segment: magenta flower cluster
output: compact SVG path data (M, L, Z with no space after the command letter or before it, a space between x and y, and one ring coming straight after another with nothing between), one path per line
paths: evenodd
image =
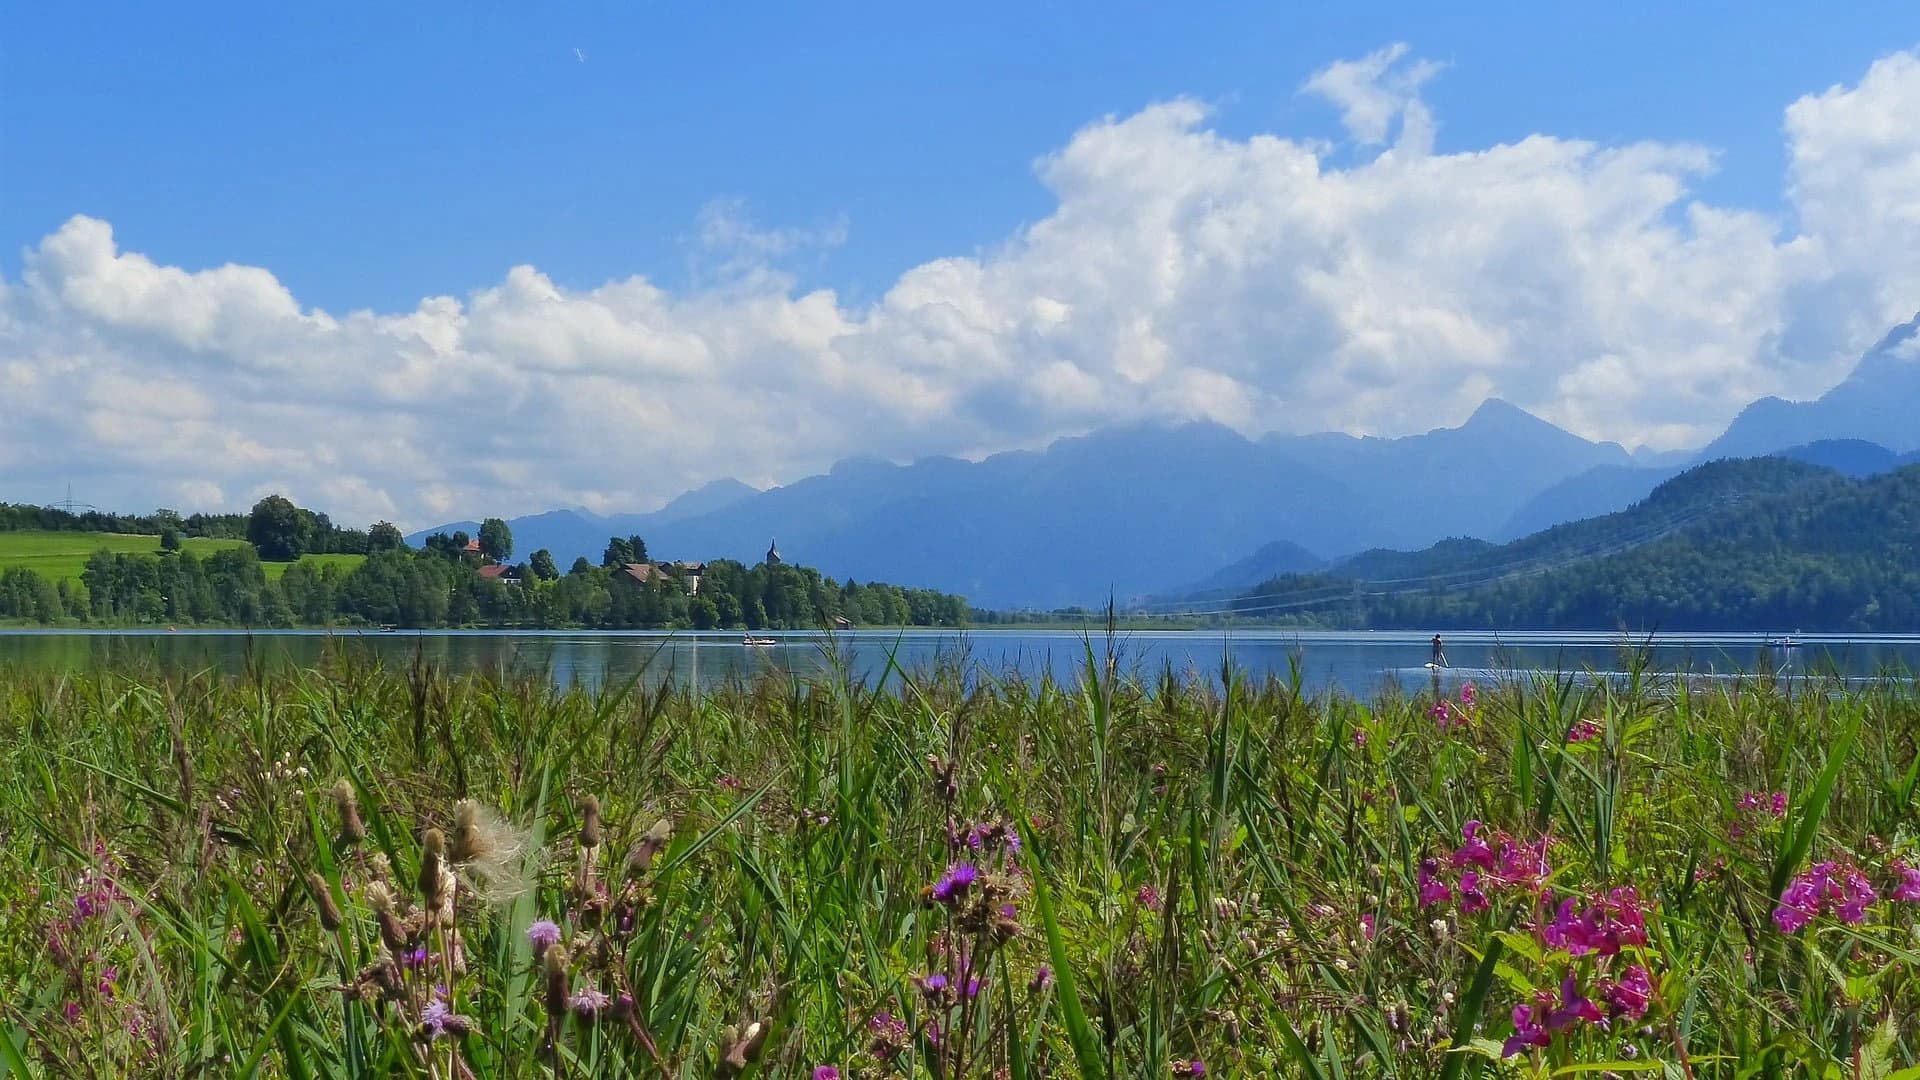
M1596 980L1594 989L1606 1006L1605 1010L1582 991L1575 973L1570 972L1563 978L1558 996L1547 990L1536 991L1532 1001L1515 1006L1511 1015L1515 1031L1503 1044L1502 1057L1510 1057L1534 1048L1548 1047L1556 1037L1573 1032L1582 1024L1591 1023L1606 1029L1614 1019L1637 1020L1645 1014L1652 996L1651 978L1644 965L1628 965L1618 981L1604 975Z
M1619 887L1580 906L1573 897L1563 899L1556 907L1550 894L1543 895L1542 908L1551 914L1540 923L1538 929L1541 940L1551 948L1563 950L1573 957L1591 955L1606 957L1617 955L1625 947L1646 945L1648 941L1645 919L1636 890L1631 887Z
M1455 700L1440 698L1428 711L1428 715L1443 732L1469 725L1477 710L1478 701L1476 688L1472 682L1465 682L1461 687Z
M1738 802L1739 809L1743 811L1758 811L1763 810L1776 819L1785 817L1788 804L1787 795L1783 792L1771 792L1748 791L1742 794Z
M1816 864L1793 879L1784 889L1772 914L1772 919L1782 933L1796 933L1818 916L1829 915L1849 924L1857 924L1865 919L1866 909L1879 898L1872 883L1858 867L1846 862L1825 861Z
M1446 902L1458 892L1462 913L1472 914L1489 909L1493 892L1515 889L1537 892L1552 872L1546 853L1549 842L1545 837L1528 843L1503 832L1494 832L1490 839L1480 821L1470 820L1462 828L1462 843L1447 860L1451 869L1460 872L1456 884L1450 884L1439 875L1440 867L1436 860L1425 860L1419 865L1417 882L1420 905L1424 907Z

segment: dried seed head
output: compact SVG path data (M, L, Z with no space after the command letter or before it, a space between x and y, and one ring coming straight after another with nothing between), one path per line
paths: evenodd
M343 778L335 784L332 793L340 823L339 840L343 845L351 847L363 841L366 836L366 828L361 818L355 790L351 781Z
M740 1075L746 1071L750 1063L756 1059L770 1031L769 1025L757 1021L749 1023L743 1032L731 1026L724 1031L725 1048L716 1072L720 1077L732 1077Z
M342 914L325 879L319 873L310 871L307 875L307 884L313 896L323 928L330 932L338 930L343 922Z
M643 837L630 856L628 862L629 874L636 877L646 874L650 870L652 862L671 840L673 830L671 822L664 818L657 821Z
M544 972L544 998L546 1008L550 1016L557 1019L565 1016L570 1006L571 979L568 969L568 958L564 945L554 944L546 949L542 960Z
M377 879L367 883L363 888L362 893L369 907L377 913L392 913L396 901L391 887L386 881Z
M422 856L417 886L425 905L430 908L437 906L441 870L446 856L446 845L444 835L438 828L428 828L422 836Z
M468 798L457 803L455 809L455 827L452 838L450 856L455 863L467 863L475 857L482 843L478 822L479 818L479 803Z
M596 796L589 794L581 799L579 807L581 826L579 836L579 844L581 848L591 850L599 847L603 838L600 803Z

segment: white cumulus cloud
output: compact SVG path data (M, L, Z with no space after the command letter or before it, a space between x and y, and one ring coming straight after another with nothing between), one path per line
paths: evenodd
M798 288L777 257L850 241L846 221L805 229L762 228L737 203L715 202L694 225L696 243L718 272L674 290L638 276L575 290L526 265L465 297L424 297L410 311L330 313L302 303L265 267L182 268L117 245L109 222L76 215L27 251L19 281L0 281L0 457L12 499L53 499L65 490L113 507L239 508L275 489L353 522L388 517L407 525L576 504L602 510L640 509L720 475L769 484L819 470L841 456L988 452L1121 421L1210 418L1251 434L1337 429L1394 436L1460 421L1487 395L1500 395L1587 436L1667 447L1704 443L1745 403L1765 393L1807 398L1839 380L1856 354L1920 305L1920 128L1920 55L1903 51L1876 62L1856 84L1814 92L1785 108L1786 214L1706 204L1691 189L1716 163L1711 147L1655 142L1607 145L1546 135L1452 153L1432 153L1433 118L1419 94L1440 68L1399 45L1315 72L1303 87L1338 109L1361 161L1310 139L1223 136L1202 104L1179 99L1090 123L1036 165L1054 208L984 253L937 259L906 271L871 304Z

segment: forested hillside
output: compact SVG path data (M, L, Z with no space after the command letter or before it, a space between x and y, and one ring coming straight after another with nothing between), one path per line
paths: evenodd
M1458 540L1413 553L1373 552L1345 561L1330 574L1271 579L1236 601L1236 612L1295 614L1321 622L1382 628L1463 627L1702 629L1909 630L1920 626L1920 466L1856 481L1816 466L1776 458L1713 462L1682 474L1627 511L1551 529L1505 546Z

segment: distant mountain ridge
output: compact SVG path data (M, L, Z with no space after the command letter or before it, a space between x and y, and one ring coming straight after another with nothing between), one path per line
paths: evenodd
M1738 415L1725 432L1702 451L1697 460L1764 455L1792 446L1837 439L1858 439L1876 443L1899 455L1920 450L1920 338L1920 313L1913 320L1895 327L1860 359L1846 379L1813 402L1789 402L1772 396L1752 403Z
M567 510L510 521L520 553L546 547L563 565L578 554L597 559L609 534L639 533L657 557L758 561L772 538L788 554L839 578L882 579L959 593L982 606L1047 608L1150 593L1201 580L1281 538L1309 553L1340 553L1382 546L1417 546L1455 533L1492 531L1537 490L1600 464L1630 465L1632 458L1619 445L1588 442L1502 401L1491 400L1460 426L1397 439L1328 434L1268 437L1255 442L1217 424L1137 425L1058 440L1043 450L1000 453L976 462L934 457L903 466L868 458L845 459L827 472L696 513L596 517Z

